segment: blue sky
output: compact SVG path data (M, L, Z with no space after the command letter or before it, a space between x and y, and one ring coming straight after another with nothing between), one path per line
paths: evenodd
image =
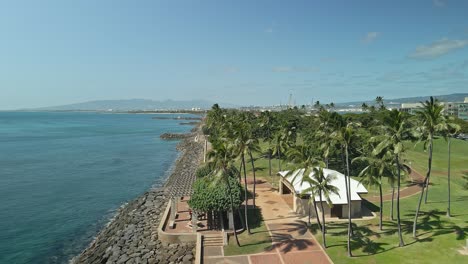
M291 92L297 104L308 104L312 101L333 102L358 101L372 99L379 95L387 99L410 96L444 94L468 91L468 0L360 1L174 1L73 1L69 0L47 1L0 1L0 109L10 109L58 105L92 100L141 98L159 100L171 99L178 100L200 99L244 105L265 105L286 103Z

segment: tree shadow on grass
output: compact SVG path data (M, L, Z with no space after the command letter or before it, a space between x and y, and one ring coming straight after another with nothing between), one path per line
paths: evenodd
M261 226L263 221L264 221L263 216L261 212L261 209L257 207L258 208L249 208L248 213L249 227L252 229L257 228ZM252 234L259 233L257 232L252 232Z
M429 211L421 211L418 223L418 230L420 230L418 237L406 244L407 246L417 243L431 242L438 236L453 233L456 240L462 240L466 239L468 231L468 227L461 227L450 222L448 218L445 218L445 212L438 210L431 210ZM353 228L354 234L351 241L351 249L354 251L359 249L366 254L356 255L354 256L364 256L375 255L398 248L397 246L392 247L385 249L386 243L377 242L381 235L397 235L398 229L396 221L384 221L384 231L374 231L371 227L377 228L373 224L367 224L358 226L353 223ZM343 222L335 222L327 224L329 232L327 233L332 236L340 236L346 239L347 235L347 223ZM413 221L403 220L401 222L402 232L405 234L412 234ZM335 244L328 247L342 247L346 250L347 244L345 239ZM415 217L411 214L408 214L407 217Z
M376 240L381 237L381 232L383 231L378 232L371 229L372 225L368 224L359 226L353 223L353 234L350 245L351 245L351 250L355 251L360 249L364 254L353 255L357 257L360 256L376 255L395 248L386 249L383 247L389 244L388 243L380 242ZM335 236L347 236L347 223L333 223L329 225L330 235ZM333 247L342 246L346 249L347 245L346 241L341 242L343 243L328 246L329 248ZM340 229L337 233L336 229Z
M417 230L424 231L417 234L416 242L423 242L432 241L434 237L435 237L452 233L454 234L456 240L462 240L466 238L466 234L468 231L468 227L461 227L453 223L448 221L449 219L444 217L446 213L439 210L436 209L428 211L421 211L417 227ZM412 221L409 221L408 226L410 226L407 231L407 233L412 233Z

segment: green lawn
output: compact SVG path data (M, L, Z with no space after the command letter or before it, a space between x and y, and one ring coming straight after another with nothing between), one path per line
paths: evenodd
M241 247L237 246L234 236L229 237L229 245L224 248L224 253L226 256L258 253L262 252L267 248L271 247L271 240L270 235L265 225L261 216L261 212L259 209L255 210L251 209L249 212L249 222L251 229L252 234L250 235L245 231L238 235L239 240Z
M419 218L418 232L419 236L416 240L412 238L412 223L419 195L406 198L401 200L401 210L405 245L402 249L398 247L398 238L396 233L396 221L390 221L388 215L390 203L386 202L384 206L384 231L378 231L378 220L356 222L357 235L352 244L355 257L348 258L346 252L346 225L341 223L333 223L329 225L328 239L329 247L327 251L334 263L468 263L468 256L460 255L457 250L465 246L468 230L468 191L462 188L461 172L468 170L468 142L459 140L453 140L452 145L452 219L445 216L447 205L447 180L446 175L447 163L446 144L443 139L435 140L434 156L434 172L428 198L428 203L421 208L422 214ZM416 168L420 173L424 174L427 167L427 156L421 145L409 150L407 158L412 161L412 166Z
M460 255L457 250L466 245L465 239L468 238L468 191L462 188L463 181L461 175L463 171L468 171L468 142L459 140L452 140L452 218L445 217L447 205L447 145L444 139L436 139L434 146L433 171L428 199L428 203L422 205L419 220L417 240L412 238L412 223L419 195L412 196L401 200L401 211L404 234L405 247L399 249L396 231L396 221L390 221L389 216L390 201L384 204L384 231L378 231L378 218L368 221L355 221L356 235L352 243L354 258L347 257L346 248L346 223L327 223L328 229L327 238L328 246L327 251L335 264L342 263L468 263L468 256ZM242 247L238 248L232 237L231 244L225 250L229 255L259 252L270 243L266 232L260 233L267 228L263 225L259 225L253 232L260 231L255 235L249 236L245 233L240 235ZM414 147L414 143L407 143L408 149L406 158L419 173L425 175L427 167L427 153L423 151L422 143ZM277 177L268 177L268 159L258 158L255 163L258 168L256 176L277 183ZM274 175L278 170L277 161L272 159L272 171ZM289 163L282 162L283 169L292 167ZM377 195L377 190L370 187L371 195ZM388 194L390 190L388 183L384 188ZM246 166L250 172L250 163ZM320 241L322 236L315 236Z

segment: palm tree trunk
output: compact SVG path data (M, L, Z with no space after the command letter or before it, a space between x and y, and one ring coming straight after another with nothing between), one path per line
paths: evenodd
M383 214L383 199L382 190L382 186L383 185L379 184L380 203L380 213L379 226L380 230L383 230L382 222Z
M248 234L251 234L248 221L248 191L247 184L246 171L245 158L243 153L242 152L241 159L243 165L244 175L244 186L245 204L244 208L245 222L246 228L248 232Z
M426 190L425 199L424 203L427 204L428 191L429 191L430 178L432 165L433 147L433 137L431 134L430 139L429 153L428 168Z
M316 219L320 229L322 229L322 225L320 221L320 219L318 215L318 213L317 206L315 201L315 197L313 198L313 202L316 218Z
M417 222L421 205L422 199L424 195L425 188L428 187L428 182L431 170L432 162L432 140L431 140L429 148L430 148L429 155L428 166L428 170L422 186L421 194L419 199L418 204L416 211L414 220L413 225L413 237L416 238L416 236Z
M238 178L240 184L242 181L242 171L243 165L241 161L240 163L239 171L239 175Z
M346 145L345 147L346 169L347 169L346 174L348 174L347 176L345 174L345 177L346 193L348 205L348 236L347 245L348 257L352 257L351 246L352 225L351 220L351 206L349 184L348 186L349 181L346 181L346 177L349 179L349 170L348 153L348 149Z
M234 207L232 193L229 181L229 179L227 179L228 194L230 199L231 209L231 210L234 215ZM240 243L238 238L236 230L235 223L233 223L234 229L233 227L233 231L238 248L239 246L240 248ZM227 169L225 168L224 167L224 171L227 176ZM228 175L227 177L229 177Z
M271 159L271 149L268 149L268 153L269 165L269 176L272 176L272 172Z
M277 154L278 163L279 171L281 171L281 153L280 146L278 146L277 151L278 149Z
M347 165L347 158L345 162L345 150L342 146L342 151L341 156L342 158L343 168L345 176L345 182L346 194L348 197L348 192L349 192L348 188L347 179L347 168L346 163Z
M397 206L397 223L399 239L399 246L402 247L404 246L404 242L402 236L401 226L400 211L400 184L401 174L400 169L399 158L397 154L396 157L396 162L398 175L397 190L397 203L396 208Z
M391 209L391 220L395 220L394 217L394 199L395 189L392 183L392 194Z
M447 217L451 217L450 207L451 203L451 194L450 181L451 163L451 145L450 134L448 137L448 204L447 213Z
M323 244L324 248L327 248L326 242L326 238L325 234L326 232L325 227L326 229L325 224L325 216L322 198L321 192L319 192L321 208L322 212L322 230Z
M249 155L251 160L251 164L253 173L253 204L254 209L256 208L256 204L255 200L256 194L256 175L254 161L253 156L251 152L252 151L249 151Z

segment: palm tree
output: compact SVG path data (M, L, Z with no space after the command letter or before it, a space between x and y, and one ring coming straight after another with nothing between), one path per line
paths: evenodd
M422 132L421 134L426 137L424 147L428 145L429 149L428 164L428 168L427 172L422 188L421 193L416 210L413 226L413 237L416 237L416 233L417 221L420 209L422 199L424 194L425 188L427 188L425 200L425 203L427 203L427 196L432 166L433 146L433 142L434 134L442 128L443 126L444 117L442 113L444 108L442 104L439 104L437 99L434 99L431 95L430 100L426 100L422 105L422 109L416 113L422 122L422 126L418 129Z
M316 101L314 104L314 108L318 110L319 108L320 110L321 106L320 101Z
M394 208L395 188L395 184L396 180L395 177L391 177L395 174L389 174L388 177L388 182L390 183L392 190L391 207L390 216L391 220L395 220L394 217Z
M382 96L377 96L375 100L375 101L378 106L379 110L385 110L384 100Z
M246 171L245 154L249 151L247 146L250 139L249 131L250 131L249 125L246 119L246 115L240 114L233 118L230 130L230 135L238 157L239 157L244 173L244 191L245 201L244 212L245 222L246 228L249 234L251 234L248 221L248 188ZM238 173L240 174L243 172L241 171Z
M263 138L264 141L268 142L268 147L267 152L269 164L269 176L272 176L271 155L272 157L271 143L273 139L274 125L274 119L272 114L270 111L266 111L261 113L260 118L261 120L260 127L264 129Z
M364 112L367 111L368 111L369 107L367 103L363 102L365 103L362 103L361 107L363 112L364 110Z
M332 133L334 128L333 115L327 111L321 110L317 117L318 124L318 128L315 134L315 141L319 143L319 148L322 152L322 156L325 160L326 168L328 168L329 164L329 155L333 146L335 142L333 140L330 136Z
M348 207L348 239L347 243L348 255L350 257L352 256L351 247L352 223L351 220L351 211L350 180L349 154L349 147L355 136L354 126L355 127L360 125L357 123L348 122L344 127L340 121L335 129L336 131L331 134L331 137L341 144L345 156L346 172L344 173L345 177L345 182L347 199Z
M273 142L274 150L273 155L277 156L279 172L280 171L282 170L281 165L281 161L282 151L286 149L288 145L288 141L290 141L291 137L294 132L293 131L288 129L288 127L284 126L281 129L277 130L273 137Z
M255 195L256 197L256 176L254 160L252 153L254 152L258 152L262 151L260 149L258 138L257 140L251 133L251 137L246 143L247 151L249 155L251 163L253 176L253 207L256 208Z
M376 136L371 141L380 142L373 151L373 155L388 155L393 157L393 162L394 168L392 171L397 175L397 202L396 206L397 212L397 221L399 240L399 246L403 248L404 242L402 237L400 211L400 196L401 174L402 168L406 168L401 161L401 154L405 152L403 141L410 137L410 130L408 125L405 120L403 112L400 112L395 109L390 111L388 117L385 118L385 124L384 128L385 134L381 136Z
M315 158L315 154L313 148L309 143L305 145L301 145L292 147L286 152L286 155L291 162L295 163L298 168L304 168L304 172L301 180L303 182L308 182L309 176L310 175L309 170L315 166L321 165L320 161ZM314 194L310 196L313 204L318 223L321 229L321 224L317 212L317 206L315 200L312 198L316 195ZM308 222L310 226L310 222L311 214L309 206L308 215ZM291 181L293 182L296 180L294 179Z
M210 167L211 165L214 170L215 175L220 175L226 183L228 187L228 194L230 198L231 210L233 214L234 212L233 198L232 195L231 188L228 177L230 177L228 171L229 166L233 161L235 157L234 149L225 142L219 141L215 141L217 142L212 143L212 150L208 154ZM233 230L237 246L240 246L240 243L237 234L235 226Z
M367 165L357 176L361 178L360 182L368 186L375 186L379 188L380 207L379 228L381 230L383 230L382 222L383 216L383 202L382 183L382 179L384 175L389 175L390 170L391 160L388 156L377 155L373 155L371 150L363 156L353 159L352 163L359 161L363 162ZM371 146L373 150L374 148Z
M448 169L447 173L448 187L448 202L447 213L447 217L451 217L451 187L450 181L451 175L451 138L458 133L461 129L461 127L457 124L449 122L445 122L443 123L444 127L443 129L444 131L444 138L446 139L448 146Z
M324 248L327 248L325 235L326 231L325 220L325 216L323 204L323 196L328 204L331 208L333 205L330 198L331 193L339 195L339 189L330 183L337 177L331 174L325 175L322 166L319 166L312 169L311 177L304 177L303 180L309 183L310 187L304 190L303 189L303 193L311 193L312 198L315 203L315 194L318 194L321 207L322 223L321 228Z

